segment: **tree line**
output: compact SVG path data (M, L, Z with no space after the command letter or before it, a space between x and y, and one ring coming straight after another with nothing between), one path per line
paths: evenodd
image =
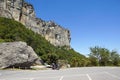
M89 59L91 63L92 66L120 66L120 55L117 51L113 50L111 51L108 49L97 46L96 46L92 48L91 46L90 50Z

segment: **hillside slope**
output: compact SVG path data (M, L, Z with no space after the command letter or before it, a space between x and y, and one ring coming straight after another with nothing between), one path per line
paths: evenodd
M38 56L39 55L43 60L43 61L48 63L49 64L50 64L55 61L59 60L63 60L70 64L72 65L70 66L83 66L88 65L86 64L87 60L85 56L78 53L73 50L74 49L67 50L67 47L66 46L60 47L56 47L48 42L45 38L40 35L36 33L31 30L27 29L25 26L18 22L10 19L0 17L0 42L7 42L22 41L26 42L26 43L34 49Z

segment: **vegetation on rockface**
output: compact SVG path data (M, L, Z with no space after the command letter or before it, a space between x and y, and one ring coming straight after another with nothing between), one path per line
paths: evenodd
M32 47L37 54L37 55L41 57L43 61L49 64L51 64L53 62L57 62L59 60L63 60L67 62L72 66L74 67L77 66L87 66L89 61L88 60L85 56L80 54L76 52L72 49L68 50L67 51L66 46L60 47L56 47L51 44L40 35L36 33L35 33L31 30L27 29L25 26L20 23L10 19L4 18L0 18L0 42L8 42L19 41L23 41L25 42Z

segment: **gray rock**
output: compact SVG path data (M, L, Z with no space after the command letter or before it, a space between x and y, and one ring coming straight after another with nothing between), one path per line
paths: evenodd
M65 46L70 47L70 39L71 41L70 35L70 31L64 28L59 25L58 25L54 22L53 21L49 21L47 22L41 19L37 18L36 18L34 9L32 5L28 3L24 2L24 0L0 0L0 16L8 18L11 18L15 19L15 20L20 22L26 26L26 27L30 29L36 33L40 34L41 35L52 44L55 46Z
M26 46L28 45L24 42L9 42L5 43L0 43L0 68L4 68L13 67L19 68L19 67L23 68L27 67L28 68L33 65L40 65L41 64L39 60L40 60L37 55L30 46Z

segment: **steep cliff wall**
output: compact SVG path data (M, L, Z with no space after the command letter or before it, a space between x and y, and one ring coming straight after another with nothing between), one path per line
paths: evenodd
M28 3L24 2L24 0L0 0L0 16L8 18L15 19L15 20L20 22L26 26L28 28L41 35L47 39L50 43L56 46L69 46L70 48L70 31L66 29L65 29L59 25L58 25L55 23L51 21L45 22L47 21L41 20L43 19L36 18L34 9L32 5Z

